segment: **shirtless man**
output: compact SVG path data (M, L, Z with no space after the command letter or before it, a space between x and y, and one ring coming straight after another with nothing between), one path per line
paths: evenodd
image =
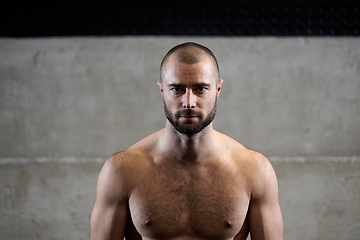
M210 49L194 43L185 43L172 48L164 58L160 68L161 79L158 83L164 102L165 114L167 118L165 128L145 138L124 151L115 154L107 160L99 174L96 199L91 218L91 240L114 239L134 239L155 240L159 239L174 240L186 240L214 239L218 240L245 239L250 231L251 240L269 239L274 240L283 240L283 224L278 199L278 188L276 176L270 163L262 154L248 149L229 137L214 130L212 124L215 115L217 98L221 91L223 80L219 78L218 64Z

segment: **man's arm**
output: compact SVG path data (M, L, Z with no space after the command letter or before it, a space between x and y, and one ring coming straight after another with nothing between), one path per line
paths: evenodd
M253 188L247 217L250 231L251 240L283 240L283 223L278 197L278 182L274 171L269 160L259 153L254 161L255 163L253 181Z
M90 224L91 226L91 240L116 239L123 240L126 226L128 217L128 207L126 189L124 178L121 173L122 172L120 160L112 156L104 165L98 177L96 200L92 211Z

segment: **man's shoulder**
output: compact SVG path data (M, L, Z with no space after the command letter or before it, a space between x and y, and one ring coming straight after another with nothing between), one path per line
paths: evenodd
M240 146L236 148L232 151L232 155L236 158L243 160L246 160L246 162L257 164L261 164L268 161L266 157L261 153L257 151L247 148L241 145L242 146Z
M101 171L101 175L105 176L111 182L116 181L114 182L123 183L123 187L126 187L127 191L135 186L137 177L142 175L147 172L148 167L151 165L148 154L140 150L134 149L127 149L122 151L121 151L114 154L110 157L108 159L103 166Z
M276 181L276 176L273 168L271 163L263 154L259 152L245 147L241 145L232 151L231 152L231 159L234 165L234 169L238 170L235 172L244 178L249 185L251 190L252 195L256 196L260 196L261 193L267 185L269 181Z
M262 165L266 165L270 162L269 161L263 154L257 151L248 148L244 146L237 141L225 135L224 135L223 139L226 139L227 146L226 148L230 149L230 154L233 161L239 164L244 165L244 164L248 166L251 165L255 167L261 167Z
M155 133L150 135L137 142L128 148L124 150L118 152L112 155L108 160L109 162L113 162L117 164L126 165L130 165L137 164L139 160L140 161L147 159L152 158L152 154L153 150L154 149L157 142L158 137L156 136L160 133L157 132Z
M140 162L144 162L144 159L148 159L152 156L148 153L142 149L133 148L129 148L122 151L116 153L111 156L105 163L110 164L114 167L120 169L129 168L137 166L140 166Z

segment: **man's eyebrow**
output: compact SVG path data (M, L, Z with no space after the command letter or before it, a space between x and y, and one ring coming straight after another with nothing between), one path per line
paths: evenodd
M204 87L210 87L211 84L209 83L196 83L198 84L194 84L193 86ZM168 86L171 87L185 87L185 85L183 84L169 83Z
M184 87L184 85L183 84L169 83L168 86L171 87Z
M194 84L194 86L206 87L210 87L210 83L197 83L199 84Z

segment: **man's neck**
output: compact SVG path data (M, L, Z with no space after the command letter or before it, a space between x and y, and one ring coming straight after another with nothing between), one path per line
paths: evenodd
M207 126L200 132L196 134L186 135L188 134L182 134L177 131L169 121L167 121L165 126L164 133L161 138L160 143L160 150L163 155L170 159L172 159L192 163L199 161L208 157L212 155L216 152L216 139L215 134L217 133L213 130L212 123Z

